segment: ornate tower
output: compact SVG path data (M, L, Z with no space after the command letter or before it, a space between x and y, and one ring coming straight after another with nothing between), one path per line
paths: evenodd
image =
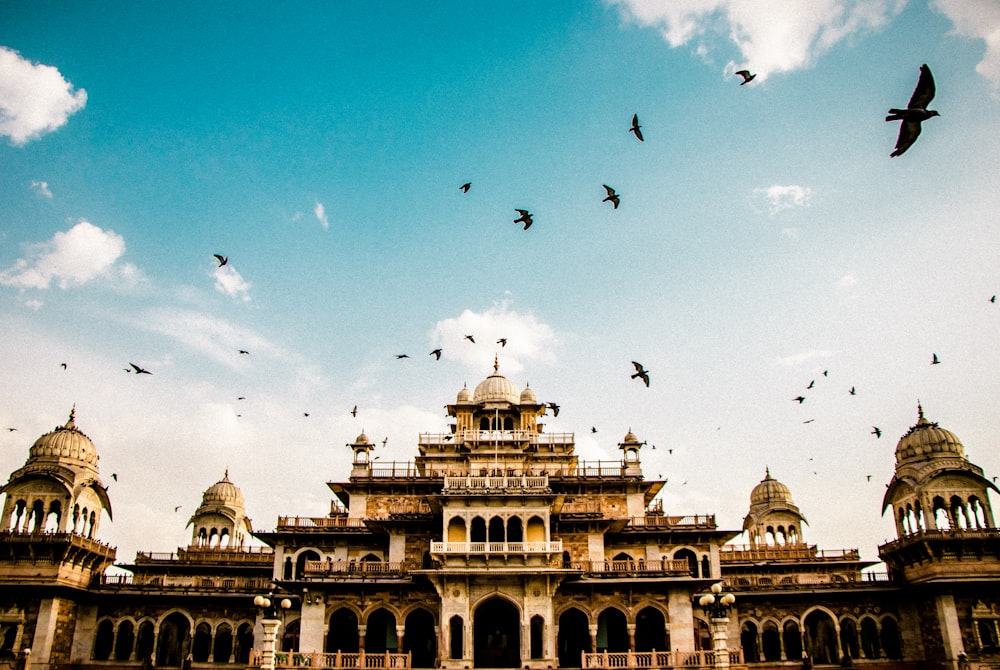
M997 487L984 476L981 468L967 460L963 445L953 433L926 419L922 407L918 405L918 421L900 438L895 451L895 471L883 498L883 513L891 509L898 539L880 547L880 556L897 575L909 582L921 582L944 578L953 579L963 574L1000 577L1000 535L996 528L988 495L989 490L998 491Z
M790 490L786 485L771 477L769 467L765 469L765 478L751 491L749 512L743 521L743 530L747 532L752 546L761 547L778 545L793 546L805 544L802 535L802 526L808 523L793 501Z
M250 519L246 515L243 494L239 488L229 480L227 468L222 479L204 491L202 502L187 524L193 527L191 547L240 549L244 547L247 537L253 533Z

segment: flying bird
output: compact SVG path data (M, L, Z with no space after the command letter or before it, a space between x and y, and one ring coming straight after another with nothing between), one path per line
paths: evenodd
M244 400L247 398L244 396L240 396L236 399L239 400Z
M61 365L62 369L66 370L67 368L67 363L61 363Z
M813 388L815 383L815 380L811 380L807 387L807 390Z
M526 230L531 226L533 222L533 218L529 211L522 209L516 209L515 207L515 211L519 213L520 217L514 220L514 223L524 223L524 230Z
M507 338L501 338L497 340L497 343L501 345L501 347L505 347L507 342Z
M471 341L470 342L474 344L475 342L473 335L466 335L465 334L464 339Z
M247 350L241 349L237 352L241 355L249 355L249 351Z
M796 397L791 400L796 401L800 404L802 404L806 398L804 396L800 395Z
M856 390L854 386L852 386L849 391L849 394L853 396L854 395L856 395Z
M354 405L352 409L351 411L350 409L350 415L351 413L352 417L356 417L357 411L357 405Z
M641 143L644 139L640 129L641 127L638 122L637 114L634 113L631 127L629 128L629 132L632 132L635 136Z
M385 448L387 444L388 438L389 437L385 437L382 442L382 447Z
M872 429L871 434L875 435L877 439L881 437L882 432L880 428L873 426L873 431Z
M471 186L471 183L465 183L458 188L464 193L468 193L469 190Z
M740 70L735 72L735 75L742 77L743 81L739 84L742 86L748 83L754 79L757 75L751 73L747 70Z
M546 403L547 407L553 411L553 417L557 417L559 413L560 407L558 404L551 402Z
M995 294L990 297L989 302L994 303L996 303L997 296Z
M440 360L442 353L442 348L438 348L433 350L428 354L435 356L436 360Z
M17 428L11 427L9 427L7 428L8 432L12 432L17 431Z
M228 263L228 257L222 257L224 256L218 254L214 254L214 256L217 260L219 265L218 266L218 267L222 267Z
M111 475L114 481L117 481L118 479L118 477L116 473L112 473L112 475Z
M620 203L620 198L615 189L607 185L603 185L608 195L601 202L608 202L610 201L613 205L613 209L617 209Z
M311 413L305 412L303 414L304 417L309 417Z
M932 353L932 360L931 365L940 364L940 361L938 356L936 353Z
M598 432L596 428L597 427L592 427L591 430L592 433L596 433Z
M636 371L635 373L631 375L631 379L640 378L645 384L648 388L650 383L649 378L649 374L642 364L633 360L632 363Z
M136 374L152 374L151 372L142 368L135 364L130 362L130 365Z
M408 354L396 354L395 357L397 360L407 358L409 358Z
M870 481L872 476L869 474L870 475L866 475L867 479L867 481Z
M895 148L890 157L901 156L916 141L921 132L921 122L935 116L940 116L939 112L927 109L927 105L933 100L936 90L934 80L928 65L921 65L917 84L906 108L904 109L891 108L885 118L886 122L900 120L901 124Z
M174 507L174 512L176 513L182 506L180 505Z

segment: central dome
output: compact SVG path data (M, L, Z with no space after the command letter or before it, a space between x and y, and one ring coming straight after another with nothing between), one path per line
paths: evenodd
M242 509L244 505L244 499L241 490L228 479L228 469L224 475L223 479L213 485L206 490L203 495L202 507L217 505L227 506Z
M770 476L769 469L766 469L766 474L764 479L757 485L753 489L750 496L751 506L758 505L768 505L776 503L785 503L789 505L793 504L792 496L789 488L784 484Z
M483 381L478 384L473 393L473 402L477 404L492 402L504 402L516 405L520 400L520 395L514 384L498 372L498 363L495 358L494 367L494 373Z
M51 432L45 434L38 438L29 450L29 460L74 460L90 466L96 467L98 462L98 455L94 443L75 426L75 407L71 412L67 423L63 426L58 426Z

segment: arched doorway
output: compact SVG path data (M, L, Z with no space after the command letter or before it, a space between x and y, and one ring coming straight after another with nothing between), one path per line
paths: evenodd
M332 613L330 618L325 653L334 653L338 651L350 653L357 653L359 649L358 620L357 616L353 611L346 608L340 608Z
M582 668L582 653L591 653L588 617L580 609L570 608L559 616L557 642L559 661L559 666L563 668Z
M740 639L745 661L749 663L755 663L760 661L760 656L758 646L758 630L756 624L750 621L746 621L742 623Z
M812 612L806 617L804 624L806 631L806 642L807 650L814 665L839 663L840 659L838 653L838 641L833 620L828 613L816 610Z
M635 638L635 650L642 652L655 650L660 651L670 650L670 645L666 635L665 617L659 609L652 607L646 607L639 611L636 617Z
M387 652L394 653L398 651L398 639L396 631L396 618L392 613L382 607L370 613L366 621L365 653L382 653Z
M166 617L160 625L157 637L156 666L162 667L167 666L179 667L190 651L190 625L188 619L180 613L174 612Z
M426 609L416 609L405 618L404 643L402 651L411 653L412 668L431 668L437 666L436 659L437 655L436 640L433 617Z
M629 652L629 639L626 616L622 611L614 607L609 607L601 612L598 618L597 645L597 651L620 652Z
M474 614L474 645L474 663L477 668L520 668L520 617L518 609L510 602L498 597L494 597L479 605Z

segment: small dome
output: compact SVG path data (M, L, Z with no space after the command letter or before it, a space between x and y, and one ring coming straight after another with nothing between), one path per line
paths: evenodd
M201 507L214 506L218 505L225 506L243 508L244 502L243 494L239 488L228 479L228 470L226 470L223 479L209 487L204 493Z
M471 403L472 399L472 395L467 386L463 386L463 388L458 392L456 402L459 404Z
M369 439L363 430L356 438L354 444L370 444Z
M632 445L639 444L639 441L636 435L629 430L624 437L622 443L626 445Z
M57 426L54 430L39 437L31 447L29 453L29 460L74 460L96 468L98 461L98 455L92 440L75 427L75 408L71 411L67 423L63 426Z
M533 404L537 404L537 398L534 392L529 386L525 386L527 387L521 392L520 397L520 404L525 405Z
M489 402L504 402L512 404L518 404L520 396L514 384L498 373L498 363L495 358L494 367L494 374L478 384L473 395L473 402L479 404Z
M790 490L787 486L770 476L769 469L766 469L765 478L752 490L750 498L751 506L760 505L772 505L775 503L784 503L788 505L794 505Z
M912 461L928 460L938 457L952 457L965 458L964 447L957 437L950 431L942 428L936 423L928 421L924 416L922 407L918 404L918 422L898 441L895 453L897 464Z

